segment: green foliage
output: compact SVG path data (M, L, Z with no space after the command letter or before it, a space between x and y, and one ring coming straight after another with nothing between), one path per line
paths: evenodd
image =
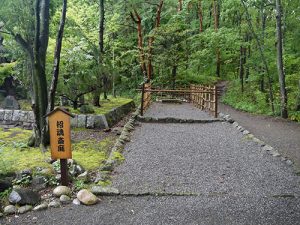
M73 182L73 186L76 192L77 191L87 188L86 187L88 186L83 182L85 181L79 180L75 180L75 182Z

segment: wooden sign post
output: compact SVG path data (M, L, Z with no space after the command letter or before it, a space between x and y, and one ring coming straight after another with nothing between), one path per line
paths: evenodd
M71 142L71 134L70 121L70 117L75 117L65 110L61 108L57 108L45 116L49 117L50 138L51 158L56 160L60 158L61 175L61 184L67 186L69 182L68 179L68 174L67 159L72 159Z

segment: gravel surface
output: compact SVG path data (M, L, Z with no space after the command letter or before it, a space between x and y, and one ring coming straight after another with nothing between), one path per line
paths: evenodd
M295 194L300 196L300 177L293 174L293 170L285 163L261 150L260 146L254 142L243 137L241 133L230 124L221 122L212 124L144 124L137 129L131 143L127 145L125 154L126 162L117 168L113 184L117 188L123 193L138 194L150 192L153 193L178 193L213 194L240 196L269 196L285 194Z
M256 115L236 110L229 106L220 103L219 110L225 114L230 114L232 118L252 133L257 137L275 148L282 154L293 160L297 166L297 170L300 171L300 123L294 122L280 118L270 117L271 116Z
M113 180L113 186L118 188L123 195L115 197L104 197L100 204L90 207L70 205L60 209L54 209L22 215L18 218L10 217L0 220L0 224L75 224L87 224L158 225L156 224L219 225L300 225L300 177L295 175L292 168L278 158L263 152L258 144L248 139L239 132L230 124L223 122L218 122L211 124L143 124L135 130L132 141L126 147L124 153L126 161L115 170ZM175 110L177 115L184 118L189 116L189 109L179 107ZM159 115L164 115L160 111Z
M146 111L145 116L152 117L162 118L167 117L171 117L181 119L214 119L209 114L205 112L200 110L192 105L187 103L179 104L161 103L155 102L150 105L150 108Z

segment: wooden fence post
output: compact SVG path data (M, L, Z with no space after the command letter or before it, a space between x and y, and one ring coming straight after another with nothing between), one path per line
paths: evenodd
M145 87L145 83L143 83L142 85L142 89L141 104L141 116L143 116L144 106L144 101Z
M216 119L218 116L218 95L217 86L215 85L214 90L214 94L215 96L214 101L215 106L214 109L215 107L214 115Z

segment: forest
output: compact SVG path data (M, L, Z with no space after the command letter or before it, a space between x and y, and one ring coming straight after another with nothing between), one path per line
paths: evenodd
M186 87L192 84L214 84L226 80L227 92L221 101L238 109L250 112L279 116L300 122L300 47L298 43L300 38L300 3L295 0L124 0L0 0L0 83L11 77L17 85L19 98L30 99L35 115L37 127L36 132L37 143L45 143L46 135L44 131L46 124L44 115L53 109L60 98L70 101L75 109L85 101L101 108L101 98L105 99L120 95L138 98L137 90L143 81L151 81L156 87L173 88Z

